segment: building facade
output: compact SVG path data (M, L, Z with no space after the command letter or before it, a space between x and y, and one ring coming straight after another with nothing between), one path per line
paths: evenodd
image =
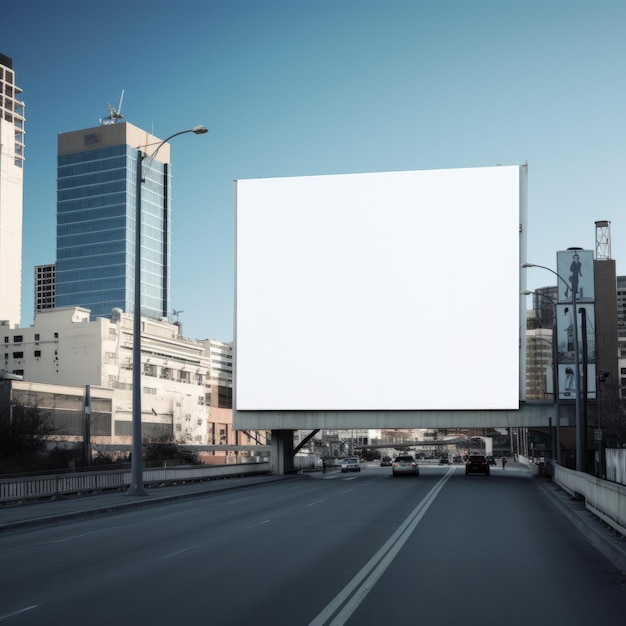
M24 139L24 103L18 98L23 91L16 85L12 59L0 53L0 295L0 320L4 320L13 325L19 325L21 317L22 232L23 192Z
M170 145L125 121L61 134L58 138L56 300L57 307L79 306L90 310L92 318L110 317L114 308L128 313L134 310L135 229L137 198L137 166L140 151L148 156L143 162L141 245L141 316L156 319L167 318L170 310L171 200Z
M47 264L35 266L34 275L34 308L35 314L40 311L46 309L55 308L56 304L56 264Z
M132 438L132 396L133 316L114 309L112 319L102 318L90 320L90 311L77 306L44 310L37 313L33 327L16 328L0 321L0 367L11 379L17 376L24 379L14 384L21 400L30 399L52 415L56 434L71 438L81 437L85 386L90 385L92 404L92 435L96 443L115 445L130 445ZM243 433L232 430L232 343L188 340L180 336L178 325L142 317L141 361L142 365L142 431L144 440L172 440L183 444L209 447L218 456L246 446L266 445L267 433Z
M30 327L11 329L0 324L1 368L30 382L50 384L84 389L86 385L112 390L111 424L99 430L110 436L112 442L125 442L132 434L132 344L133 332L132 315L115 310L112 319L99 318L90 322L90 311L77 306L40 311L35 318L35 324ZM142 322L142 420L144 437L148 439L168 438L199 444L206 443L208 428L207 386L209 379L209 365L202 346L195 342L180 338L174 325L144 318ZM56 422L54 427L60 432L75 433L76 425L72 421L68 432L65 424Z
M620 385L622 397L626 396L626 276L617 276L617 315L618 337L618 352L620 379Z
M554 374L553 330L541 328L533 322L534 312L528 312L526 339L526 400L554 400L555 383Z

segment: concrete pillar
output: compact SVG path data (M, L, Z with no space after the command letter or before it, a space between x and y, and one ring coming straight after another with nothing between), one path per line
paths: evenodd
M283 475L294 470L293 453L294 448L293 435L293 430L271 430L271 444L270 463L272 475Z

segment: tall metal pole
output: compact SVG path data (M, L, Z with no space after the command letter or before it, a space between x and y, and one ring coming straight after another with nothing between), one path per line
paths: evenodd
M128 495L139 496L147 495L143 483L142 435L141 376L141 290L140 286L141 278L141 225L142 189L143 177L142 173L144 154L140 148L137 152L135 240L134 303L133 338L132 381L132 436L131 459L131 480Z
M575 403L576 425L576 471L584 472L584 458L583 441L584 443L582 420L581 386L580 365L580 351L578 335L578 319L576 290L571 286L572 293L573 321L575 361Z
M554 309L552 320L552 339L551 343L552 353L552 375L553 397L555 416L555 444L552 450L556 452L555 460L560 464L561 462L560 422L560 397L558 367L557 328L556 324L557 318L557 303L549 296L541 291L530 291L526 290L521 292L522 295L529 295L533 294L543 298L550 302ZM550 426L550 436L552 442L554 437Z
M84 458L84 462L85 466L91 466L91 408L90 385L85 385L84 408L84 436L83 440Z
M584 472L584 452L582 448L583 431L582 424L581 387L580 370L580 352L578 336L578 322L576 290L574 290L572 285L554 270L545 266L529 263L523 263L521 268L538 267L544 269L552 273L566 285L567 289L571 291L572 295L572 306L574 315L573 322L574 339L575 377L575 403L576 425L576 471Z
M583 453L582 464L583 462L583 472L586 468L587 434L588 412L588 357L587 334L587 324L586 309L582 306L580 310L581 320L582 352L582 365L581 380L582 382L581 389L583 396L582 406L581 437L581 446Z
M138 148L137 153L136 191L136 212L134 294L133 345L132 374L132 435L131 458L131 482L127 495L140 496L146 495L143 480L142 438L142 414L141 399L142 395L141 380L141 228L142 203L143 165L145 154ZM209 130L204 126L197 126L193 128L175 133L160 142L149 158L147 165L148 169L154 158L161 147L173 138L186 133L205 134Z

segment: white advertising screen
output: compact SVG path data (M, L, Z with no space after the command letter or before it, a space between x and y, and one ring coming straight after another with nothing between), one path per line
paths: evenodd
M519 408L520 262L520 167L497 167L244 180L236 181L235 410L394 410L515 409Z

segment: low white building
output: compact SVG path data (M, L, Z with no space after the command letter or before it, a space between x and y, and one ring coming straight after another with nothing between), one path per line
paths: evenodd
M40 383L83 388L87 385L112 390L111 443L124 443L130 440L132 413L132 372L133 316L117 309L113 311L112 319L100 318L90 322L90 311L79 306L38 311L33 327L11 328L9 324L0 322L0 369L22 377L25 383ZM179 337L177 325L142 317L142 420L144 437L156 439L165 436L192 444L207 444L215 427L209 426L210 362L203 343Z

